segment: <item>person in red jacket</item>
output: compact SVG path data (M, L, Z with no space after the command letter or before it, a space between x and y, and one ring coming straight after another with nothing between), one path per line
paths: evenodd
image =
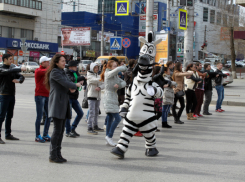
M44 84L45 73L46 73L48 66L49 68L49 63L51 59L45 56L42 56L39 61L40 65L40 67L39 68L35 70L35 82L36 86L35 91L35 95L36 109L37 115L35 124L36 128L36 136L35 140L36 142L45 143L45 141L50 141L51 138L50 137L48 134L48 132L50 124L50 118L48 118L48 108L49 92L46 88ZM43 114L43 110L45 112L46 116L46 118L44 126L43 136L40 135L40 125L42 118Z

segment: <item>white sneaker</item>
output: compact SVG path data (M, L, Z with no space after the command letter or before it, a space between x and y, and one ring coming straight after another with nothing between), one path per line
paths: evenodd
M116 142L115 144L114 142L111 137L110 139L107 135L105 138L107 142L110 146L115 147L116 146Z
M103 126L104 130L106 130L106 125Z

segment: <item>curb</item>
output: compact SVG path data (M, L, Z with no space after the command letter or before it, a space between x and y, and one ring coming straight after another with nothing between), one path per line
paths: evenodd
M245 107L245 103L244 102L240 102L228 101L223 101L222 105L233 106L238 106ZM218 101L211 101L211 104L216 105L216 102Z

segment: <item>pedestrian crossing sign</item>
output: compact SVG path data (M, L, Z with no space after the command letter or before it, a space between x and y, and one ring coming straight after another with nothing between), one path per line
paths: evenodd
M187 30L187 10L181 9L179 9L179 29L186 30Z
M128 16L129 14L129 1L125 0L123 1L116 1L115 4L115 16Z
M122 48L122 38L120 37L111 37L110 40L110 50L121 50Z

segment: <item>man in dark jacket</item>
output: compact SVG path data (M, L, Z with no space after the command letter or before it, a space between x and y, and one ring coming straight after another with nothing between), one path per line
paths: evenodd
M216 105L216 110L214 111L219 112L224 112L223 108L222 110L221 107L224 97L224 89L223 85L224 81L224 78L228 76L227 75L222 73L222 71L221 71L223 67L222 63L218 63L217 66L216 74L220 74L215 79L216 86L215 87L217 91L218 97L218 99Z
M132 59L130 59L129 62L129 67L126 71L124 75L124 79L126 82L126 87L127 89L132 82L132 75L133 69L136 63L136 60Z
M75 130L77 126L82 118L84 114L81 106L78 100L79 94L79 89L81 88L79 88L73 93L69 92L70 104L71 112L73 107L73 109L74 109L77 114L77 115L71 127L70 122L72 120L68 119L66 121L66 136L76 138L74 137L80 136ZM83 82L84 85L86 81L86 80L84 76L80 76L80 75L77 70L77 62L75 61L70 61L68 64L68 69L66 70L66 74L71 81L75 83Z
M204 90L205 99L203 109L203 115L211 115L213 114L209 112L209 106L211 102L212 98L212 89L213 91L212 79L214 79L217 75L218 77L218 74L214 72L209 71L211 70L211 65L208 63L207 62L204 66L204 69L207 74L207 75L204 81L205 81Z
M1 134L2 124L4 121L6 116L5 127L5 139L8 140L20 140L12 135L11 134L11 124L13 116L14 111L15 99L15 83L23 83L25 78L20 74L18 73L27 69L24 66L20 68L16 67L13 64L12 66L13 58L10 54L4 54L2 58L3 60L3 64L0 68L0 144L4 144L5 143L1 138Z

